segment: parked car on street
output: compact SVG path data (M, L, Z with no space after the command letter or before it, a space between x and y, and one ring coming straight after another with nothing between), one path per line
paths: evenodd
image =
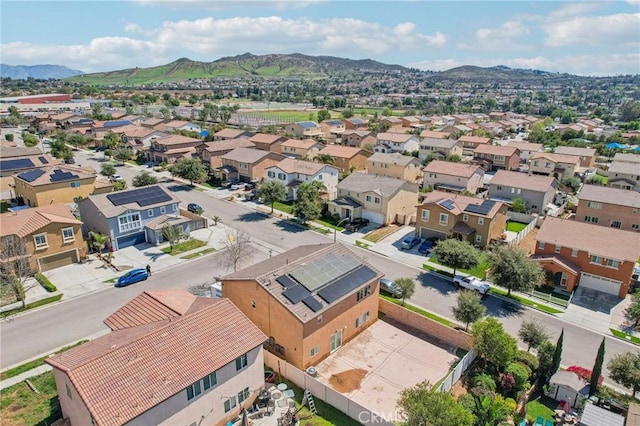
M189 203L187 207L187 210L192 213L198 214L202 214L203 210L201 206L195 203Z
M399 298L402 296L402 292L399 286L393 281L389 279L385 278L380 278L380 291L394 297Z
M146 280L149 276L147 270L144 268L136 268L129 271L119 278L116 282L115 287L123 287L142 281Z
M418 236L414 235L410 235L403 240L400 248L404 250L409 250L415 247L420 244L421 240L422 239Z
M369 224L369 220L368 219L360 218L355 218L346 224L345 228L347 231L354 232L360 229L365 227Z
M125 180L123 178L123 177L117 174L113 174L115 175L110 176L109 180L111 181L109 182L117 182Z
M456 275L454 278L454 283L457 288L462 288L478 292L480 295L484 296L488 293L490 289L490 285L484 281L472 276L468 276Z
M239 182L231 184L230 189L233 190L240 190L245 188L245 183Z

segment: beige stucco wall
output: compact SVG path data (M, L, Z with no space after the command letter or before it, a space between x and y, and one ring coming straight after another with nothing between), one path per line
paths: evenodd
M71 426L91 425L91 415L77 391L66 374L59 370L54 368L53 372L56 384L59 400L64 418L68 418L70 420ZM67 386L69 390L69 396L67 393Z
M416 205L418 201L418 191L416 186L415 191L411 191L402 189L391 198L383 200L384 208L386 212L386 221L385 225L396 221L396 217L403 217L408 215L410 217L414 215ZM402 222L406 224L410 222L405 219Z
M93 193L94 187L95 177L42 185L32 186L19 179L15 179L15 191L17 196L22 196L26 205L37 206L45 206L50 204L73 203L75 197L80 197L84 198ZM80 181L80 187L71 188L71 183Z
M577 211L575 216L575 220L581 222L585 222L585 216L595 217L599 218L597 223L589 222L595 225L610 227L613 221L621 221L621 226L619 229L630 231L640 232L640 228L633 229L631 225L640 225L640 209L624 206L602 203L600 209L592 208L588 206L589 200L580 200L577 207Z
M65 252L76 249L80 257L85 256L85 245L81 231L81 224L73 225L52 223L38 230L32 234L24 238L27 251L31 256L30 258L32 269L40 271L38 259L50 256L59 253ZM75 241L66 243L63 242L61 228L74 227ZM36 250L33 236L45 233L48 245L46 248Z
M367 161L367 173L376 175L383 176L405 180L411 182L417 180L421 173L421 165L410 164L406 166L401 165L377 162Z
M443 184L463 187L475 195L483 185L483 174L479 173L475 173L469 178L453 175L448 175L441 173L436 173L436 177L430 177L430 173L425 171L424 173L423 180L425 187L429 187L434 188L436 184Z

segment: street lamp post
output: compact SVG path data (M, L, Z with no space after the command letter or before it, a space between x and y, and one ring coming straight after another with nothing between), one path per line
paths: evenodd
M344 222L350 219L347 217L338 222L335 228L334 229L334 243L338 242L337 241L337 227L338 227Z

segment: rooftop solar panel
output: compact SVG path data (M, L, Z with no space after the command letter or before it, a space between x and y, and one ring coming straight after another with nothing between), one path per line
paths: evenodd
M377 273L367 266L361 264L361 266L345 275L326 287L317 292L318 295L329 304L331 304L345 295L369 281L375 277Z
M464 211L477 214L486 215L489 213L495 204L495 200L485 200L479 205L471 204L466 207Z
M130 121L126 120L121 120L123 121L108 121L103 123L103 127L115 127L127 125L132 124Z
M318 125L314 122L308 121L305 121L301 122L296 123L302 127L307 128L317 127L316 126Z
M165 192L158 186L150 186L127 191L120 192L107 195L107 197L114 205L118 206L135 202L141 207L164 202L171 201L172 199L170 195Z
M51 175L50 176L50 181L53 182L59 182L69 180L77 179L80 177L79 176L70 172L65 172L59 169L55 169Z
M6 171L11 170L16 170L29 168L36 167L31 159L15 159L13 160L6 160L0 161L0 170Z
M38 157L39 161L43 164L48 164L48 160L43 156L39 156L41 157Z
M447 199L443 201L439 204L441 205L446 208L446 209L451 210L454 208L454 204L453 200L449 199Z
M286 288L292 287L299 284L294 281L287 275L283 275L276 278L277 283L278 282Z
M322 308L322 304L316 299L312 296L307 296L301 301L314 312L318 312Z
M296 285L286 289L282 294L292 303L295 304L301 301L305 298L311 296L311 293L307 289L300 285Z
M339 257L331 253L326 256L315 261L309 264L303 265L288 274L310 291L314 291L359 266L360 262L350 255L341 256Z
M35 169L19 174L18 177L19 178L27 182L32 182L44 174L45 172L39 169Z

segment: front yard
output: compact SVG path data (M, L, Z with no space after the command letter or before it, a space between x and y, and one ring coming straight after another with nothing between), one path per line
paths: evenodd
M56 420L61 418L62 414L56 388L54 376L52 370L45 373L29 379L32 384L40 393L38 394L32 391L24 381L3 390L0 399L0 410L2 413L2 426L8 426L31 425L50 425Z
M485 273L489 266L487 254L481 252L479 264L475 268L469 269L460 269L456 270L456 273L461 272L477 277L481 279L485 279ZM441 265L436 256L432 256L428 261Z
M194 239L190 239L176 244L172 247L174 248L168 247L163 248L160 250L164 253L172 255L176 255L196 249L205 246L206 242L200 240Z

